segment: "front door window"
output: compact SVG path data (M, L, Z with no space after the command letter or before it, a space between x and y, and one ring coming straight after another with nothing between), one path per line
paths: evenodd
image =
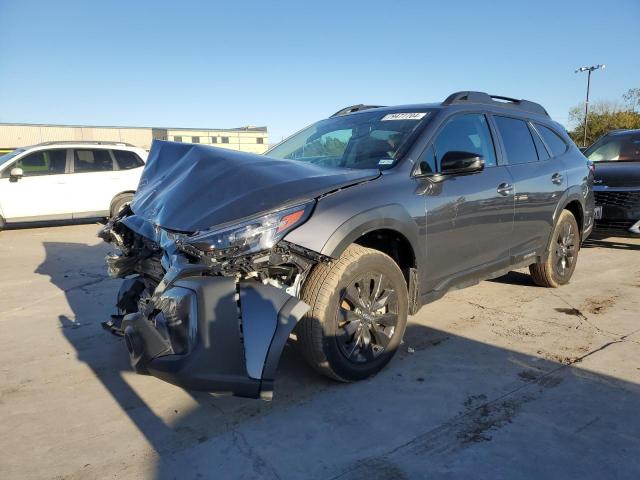
M4 170L3 177L10 177L10 171L14 168L21 168L25 177L48 175L64 174L66 162L66 150L47 150L43 151L38 151L21 158L14 163L11 167Z
M496 166L496 158L495 151L491 135L486 118L483 114L468 114L455 117L449 121L439 134L434 144L437 164L439 169L441 159L446 153L452 151L467 152L479 155L483 158L485 167Z

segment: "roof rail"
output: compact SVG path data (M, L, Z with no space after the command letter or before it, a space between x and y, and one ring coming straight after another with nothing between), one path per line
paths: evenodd
M484 92L466 91L461 91L449 95L442 103L442 105L447 105L469 103L485 104L499 107L503 107L516 109L546 116L550 116L545 108L537 103L522 99L516 99L508 97L488 94Z
M32 146L43 146L63 144L77 144L100 145L112 145L119 146L136 147L133 145L125 142L111 141L101 141L81 140L76 141L50 141L39 143Z
M372 105L358 104L350 106L344 108L331 115L330 118L333 117L340 116L355 112L370 109L383 107L379 105Z

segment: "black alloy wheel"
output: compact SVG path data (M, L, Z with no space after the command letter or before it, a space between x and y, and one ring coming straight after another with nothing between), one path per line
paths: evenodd
M397 351L405 331L408 314L408 295L406 277L393 259L381 251L354 244L348 247L336 261L317 264L303 283L301 298L312 307L296 327L297 347L311 366L320 373L338 381L349 382L365 379L379 372L391 359Z
M550 237L548 248L540 256L535 264L530 265L529 269L533 280L539 286L556 288L569 282L576 267L580 246L581 236L575 216L569 210L563 210L559 216Z
M557 274L562 277L565 277L569 271L572 271L575 261L578 247L577 242L578 237L574 229L574 225L570 222L566 222L561 225L557 235L555 249L555 257L556 255L555 267Z
M342 292L338 312L338 326L336 334L338 345L343 355L349 360L356 363L362 363L372 361L386 350L393 336L398 320L397 296L389 279L382 274L372 273L368 273L351 282Z

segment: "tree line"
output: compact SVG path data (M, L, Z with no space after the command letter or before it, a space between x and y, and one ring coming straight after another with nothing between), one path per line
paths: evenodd
M623 95L620 101L608 101L590 102L588 117L588 126L586 146L590 145L601 136L613 130L620 129L640 129L640 88L631 88ZM577 145L582 146L584 135L584 124L585 118L584 103L569 109L569 123L574 127L568 133Z

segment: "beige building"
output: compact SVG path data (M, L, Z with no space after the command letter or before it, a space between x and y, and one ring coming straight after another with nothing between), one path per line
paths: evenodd
M268 135L266 127L260 127L248 126L231 129L197 129L181 128L153 129L153 138L180 142L195 143L203 144L218 147L261 154L267 150L268 142Z
M128 143L148 150L153 140L157 139L209 145L236 150L261 154L266 151L268 143L268 135L267 128L250 126L230 129L198 129L176 128L83 126L73 125L17 124L0 123L0 150L16 148L51 141L111 141Z

